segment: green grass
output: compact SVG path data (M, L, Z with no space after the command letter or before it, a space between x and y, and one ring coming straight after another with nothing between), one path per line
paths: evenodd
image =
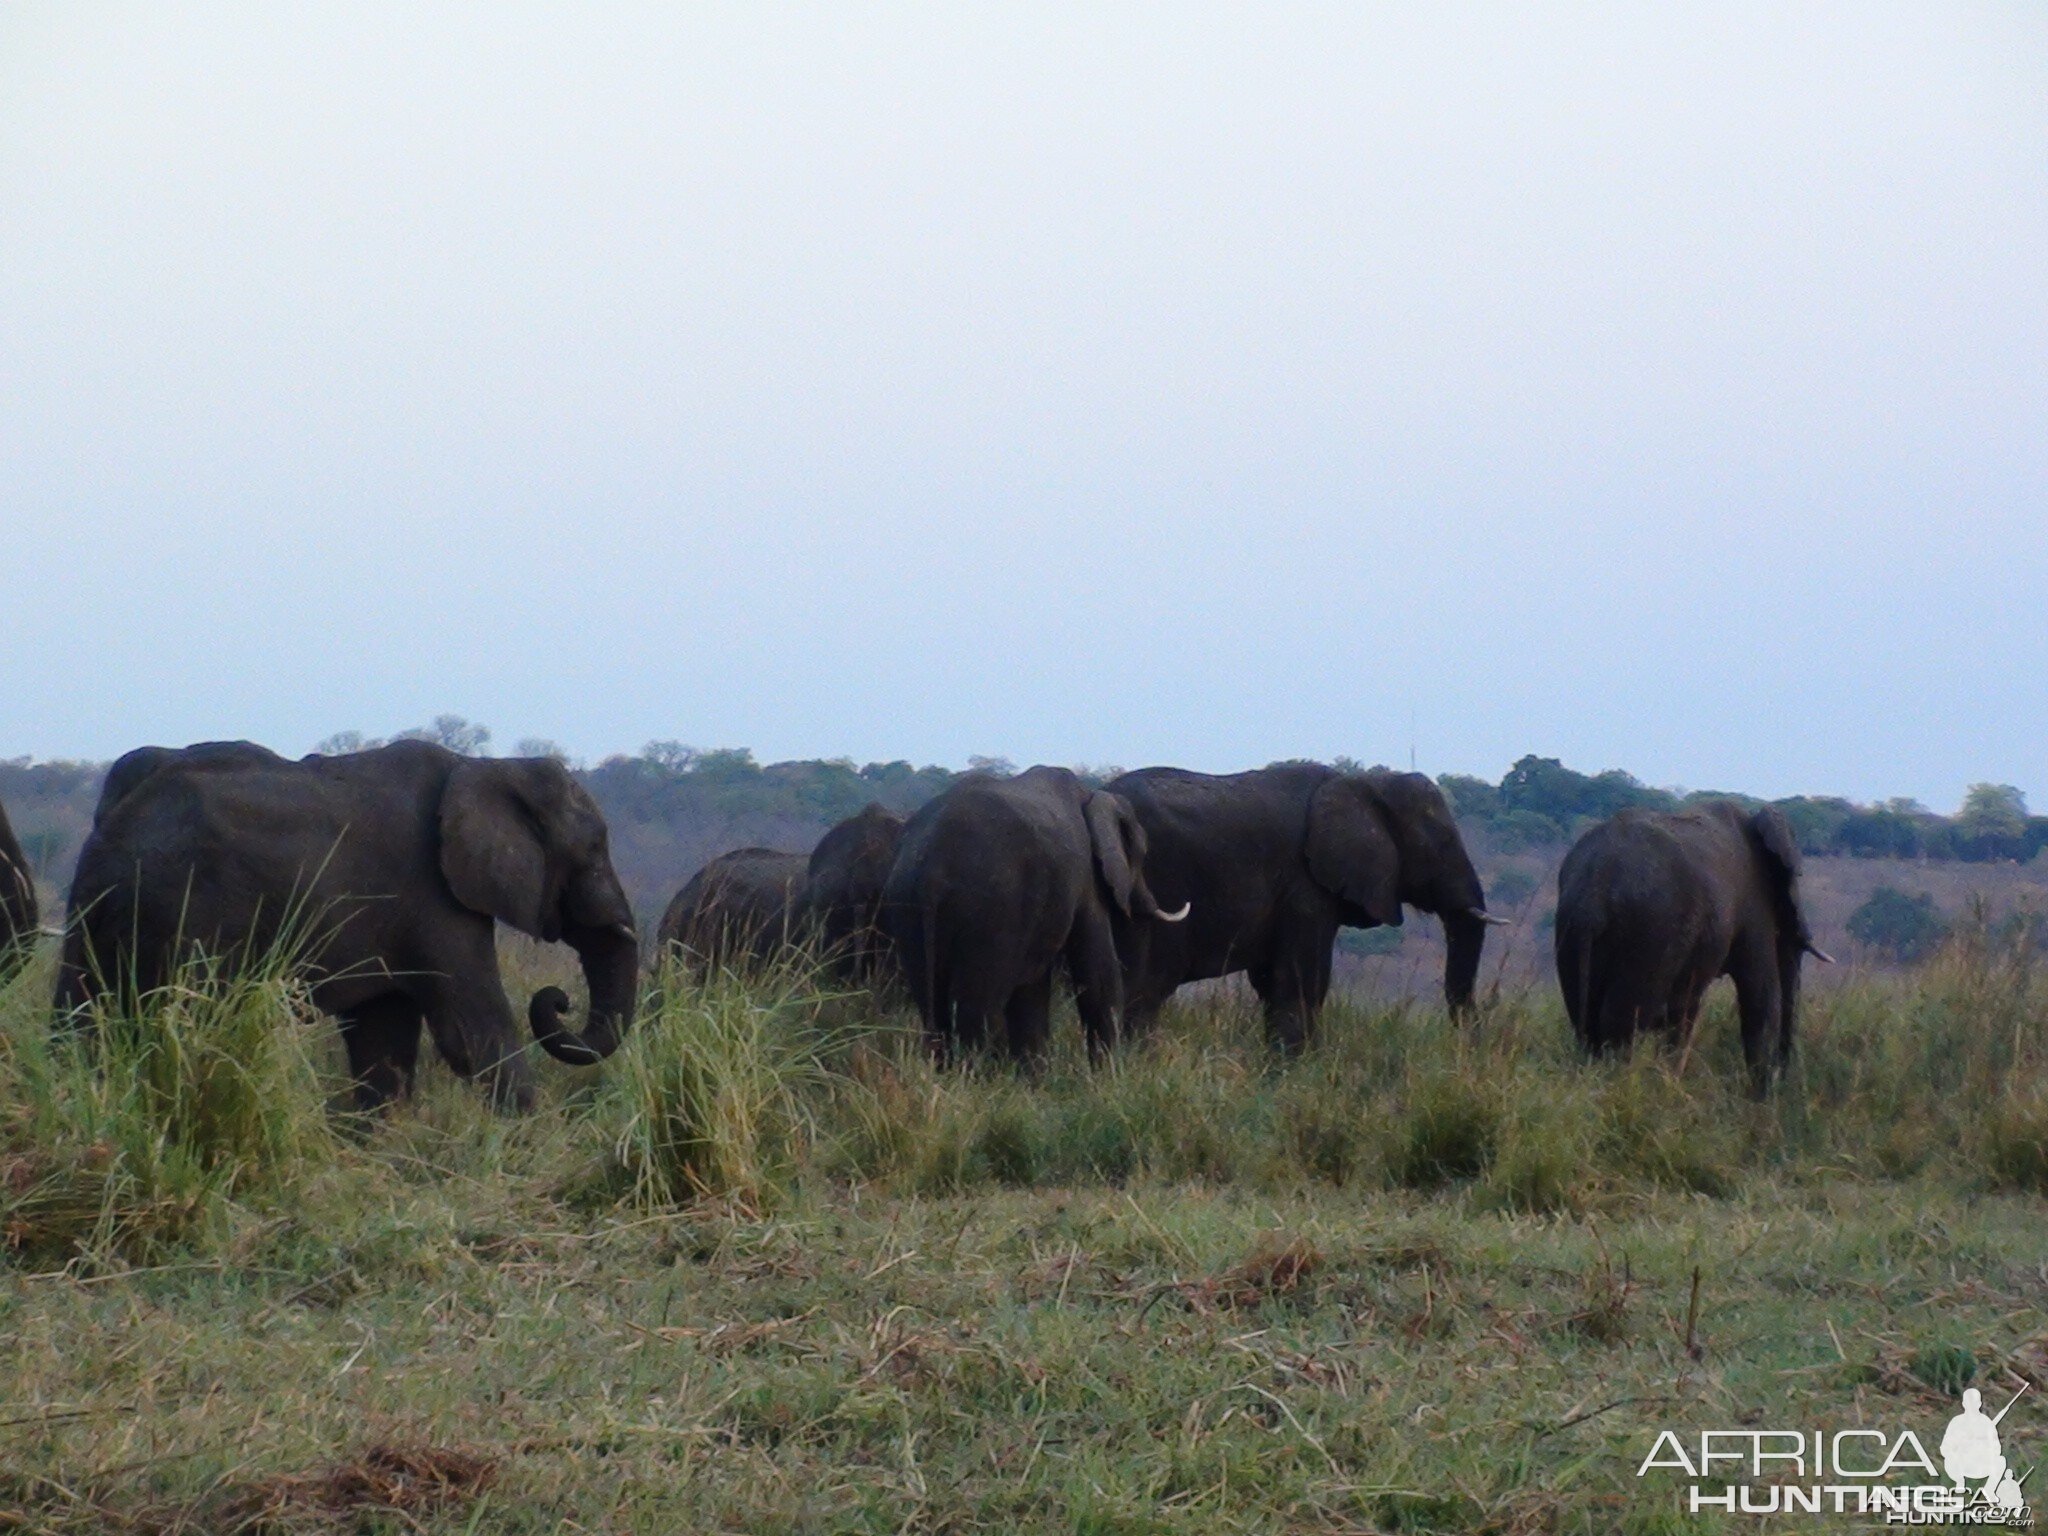
M2048 982L2021 958L1965 946L1914 977L1863 977L1812 995L1798 1068L1771 1101L1747 1099L1727 1004L1716 1003L1684 1068L1662 1051L1592 1068L1577 1062L1551 997L1506 998L1461 1029L1433 1009L1341 1002L1305 1059L1271 1062L1252 1012L1225 995L1171 1009L1156 1038L1091 1072L1070 1016L1042 1073L933 1069L902 1018L817 985L804 969L697 984L671 973L626 1048L599 1073L545 1067L542 1108L512 1120L436 1069L415 1101L366 1133L338 1116L339 1050L282 974L173 990L109 1025L93 1059L47 1041L48 958L0 993L0 1525L39 1531L1667 1531L1718 1528L1633 1474L1657 1428L1755 1422L1825 1427L1904 1421L1937 1436L1959 1383L2047 1386ZM2004 1428L2019 1466L2042 1455L2048 1416L2022 1406ZM512 945L518 992L556 976L557 956Z

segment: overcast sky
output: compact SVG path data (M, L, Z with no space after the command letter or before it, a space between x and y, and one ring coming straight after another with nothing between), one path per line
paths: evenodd
M654 7L10 5L0 16L1 755L108 757L139 743L247 736L295 753L346 727L382 735L448 710L594 758L660 737L786 756L1241 766L1334 753L1495 777L1525 751L1686 787L1918 796L1945 810L1977 779L2016 782L2048 809L2048 14L2039 3L1789 6L1754 5Z

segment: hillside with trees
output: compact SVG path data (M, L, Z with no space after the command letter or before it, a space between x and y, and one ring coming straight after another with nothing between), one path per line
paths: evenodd
M805 850L830 826L872 801L906 814L952 782L957 770L899 760L858 765L846 759L759 763L746 748L698 749L671 740L589 765L571 765L610 821L615 861L637 907L651 917L693 871L718 852L745 845ZM1621 769L1588 774L1534 754L1522 757L1495 783L1464 773L1439 778L1488 882L1491 901L1503 909L1545 904L1548 872L1567 845L1589 826L1627 807L1668 809L1723 793L1750 805L1767 803L1739 792L1687 792L1651 787ZM1771 801L1787 814L1809 858L1948 865L2029 864L2048 844L2048 816L2030 815L2023 794L2011 785L1973 785L1957 814L1944 816L1903 798L1867 805L1839 797L1803 795ZM19 759L0 763L0 796L55 912L92 815L106 764ZM494 749L489 728L452 714L400 736L435 740L457 751L487 755ZM1388 954L1402 946L1401 934L1358 935L1352 947L1360 955ZM361 750L381 740L346 731L319 744L325 752ZM553 742L529 738L514 743L513 754L565 757ZM1880 924L1879 952L1916 951ZM1009 772L1003 759L973 759L968 767ZM1079 769L1097 783L1121 770Z

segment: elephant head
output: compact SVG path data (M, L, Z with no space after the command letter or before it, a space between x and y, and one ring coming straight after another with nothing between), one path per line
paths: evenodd
M1756 852L1777 921L1778 966L1785 1019L1793 1018L1799 986L1801 956L1809 954L1823 962L1833 964L1833 957L1816 946L1800 900L1799 885L1802 863L1796 836L1787 818L1776 807L1766 806L1747 816L1746 829Z
M1099 790L1088 792L1083 806L1098 875L1116 908L1125 917L1136 915L1175 924L1187 918L1190 908L1188 902L1171 914L1161 909L1144 878L1144 863L1148 845L1147 835L1129 801L1119 794Z
M1444 992L1453 1011L1470 1008L1487 925L1500 922L1485 912L1483 889L1441 790L1423 774L1375 771L1335 775L1318 787L1310 801L1304 851L1312 879L1364 917L1365 925L1400 925L1403 903L1437 915L1444 925L1447 954Z
M550 1055L572 1064L591 1064L612 1054L633 1017L638 985L638 944L630 907L610 860L606 825L593 800L558 761L541 759L463 760L450 773L439 804L440 869L460 904L544 941L568 943L578 954L590 994L589 1027L580 1035L560 1022L569 999L557 987L542 988L532 1000L528 1018L537 1040Z

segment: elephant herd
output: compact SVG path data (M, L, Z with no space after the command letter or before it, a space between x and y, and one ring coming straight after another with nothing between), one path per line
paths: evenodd
M809 855L748 847L713 858L668 904L655 943L703 967L759 962L793 946L818 955L861 986L902 985L941 1058L1001 1043L1021 1063L1046 1048L1056 976L1065 973L1092 1057L1149 1028L1181 984L1242 972L1262 1003L1269 1040L1284 1053L1306 1047L1329 989L1338 928L1400 924L1407 907L1436 916L1446 935L1445 997L1455 1015L1470 1011L1489 915L1482 886L1441 790L1424 775L1293 763L1225 776L1150 767L1092 786L1062 767L964 775L906 819L873 805L831 829ZM554 759L474 759L410 739L359 753L289 760L245 741L135 750L111 767L71 887L54 994L58 1020L83 1029L105 991L159 987L195 948L241 965L283 944L306 975L314 1004L339 1022L361 1106L371 1109L410 1090L423 1026L448 1064L510 1109L532 1103L534 1078L496 962L496 924L576 950L591 1000L583 1029L567 1025L568 996L545 986L528 1002L527 1031L556 1060L589 1065L610 1056L633 1023L644 956L597 805ZM1800 908L1798 847L1779 813L1711 802L1674 813L1625 812L1581 837L1560 869L1555 954L1567 1012L1581 1044L1596 1055L1628 1044L1639 1031L1689 1032L1714 977L1735 979L1746 1061L1761 1088L1791 1051L1801 956L1818 953ZM39 931L30 869L0 812L0 977Z

